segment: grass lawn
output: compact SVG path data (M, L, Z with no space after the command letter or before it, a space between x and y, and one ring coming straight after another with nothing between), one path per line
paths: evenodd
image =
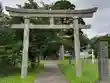
M23 80L20 78L20 71L15 73L12 75L7 76L3 77L0 77L0 83L33 83L35 80L37 76L37 72L38 73L43 70L44 66L43 64L41 65L36 69L31 69L29 70L27 78Z
M69 63L68 65L68 61L64 60L66 61L61 61L59 62L59 66L61 70L64 74L67 81L68 79L69 83L96 83L96 82L98 79L98 71L97 64L93 64L89 61L90 62L82 61L82 76L80 77L76 77L75 68L74 60L72 63L74 63L70 65Z

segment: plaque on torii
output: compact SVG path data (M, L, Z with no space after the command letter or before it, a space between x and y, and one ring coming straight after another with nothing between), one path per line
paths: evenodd
M79 33L79 28L86 28L84 29L90 28L90 25L79 25L78 23L78 19L79 17L84 18L92 18L93 14L94 13L96 12L98 8L96 7L88 9L76 10L49 10L33 9L23 9L22 7L22 9L7 7L6 5L6 11L8 11L10 15L10 16L19 17L24 17L25 21L24 20L24 24L18 24L20 25L16 24L12 25L12 28L24 28L24 37L23 50L22 65L21 74L21 78L25 78L27 76L28 60L28 55L29 39L29 29L36 29L34 28L39 29L68 29L73 28L74 30L74 35L75 43L74 41L75 46L75 50L76 64L76 75L80 77L81 75L81 69L80 54L80 48ZM54 25L54 20L52 19L56 17L71 17L75 20L73 20L73 25L72 27L68 25ZM49 17L50 19L50 25L34 25L30 24L30 22L29 18L31 18L32 17Z

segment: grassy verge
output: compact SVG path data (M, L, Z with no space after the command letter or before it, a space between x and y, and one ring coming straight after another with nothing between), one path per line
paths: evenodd
M95 64L84 62L82 60L82 76L80 77L76 77L75 68L74 60L72 63L74 64L68 64L68 62L66 61L61 61L59 64L59 66L61 70L64 74L67 81L68 79L69 83L96 83L96 82L98 79L98 73L97 64Z
M41 72L43 70L44 66L42 63L38 68L33 69L29 69L28 75L26 79L21 79L20 76L20 71L15 73L12 75L10 75L6 77L0 77L0 83L33 83L35 80L37 76L37 73Z

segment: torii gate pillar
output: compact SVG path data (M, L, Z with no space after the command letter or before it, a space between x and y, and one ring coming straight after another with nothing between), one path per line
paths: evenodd
M81 66L80 53L80 45L79 34L79 30L78 21L78 17L76 16L74 17L72 18L74 18L73 22L74 30L74 44L75 54L76 60L75 58L76 62L75 60L76 64L76 76L80 77L81 75L81 69L82 71Z
M21 78L25 78L27 76L28 68L28 54L29 40L29 27L30 21L26 16L25 21L24 31L24 35L23 48L23 52L22 61L21 74Z

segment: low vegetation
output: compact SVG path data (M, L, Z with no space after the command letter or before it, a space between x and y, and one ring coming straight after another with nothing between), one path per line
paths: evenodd
M28 75L26 79L22 79L20 78L20 69L17 68L14 68L12 69L13 70L7 73L7 74L5 73L5 75L0 76L0 83L33 83L37 77L37 74L43 70L44 67L43 64L40 64L39 67L33 69L29 69L29 72ZM13 72L12 72L13 71ZM11 72L11 73L10 73Z
M92 64L89 60L88 62L84 61L82 61L82 76L80 77L76 77L75 68L74 60L72 63L74 64L68 64L68 62L66 61L61 61L59 65L60 68L62 72L65 76L66 80L70 81L68 82L71 83L96 83L96 82L98 79L98 73L97 64Z

